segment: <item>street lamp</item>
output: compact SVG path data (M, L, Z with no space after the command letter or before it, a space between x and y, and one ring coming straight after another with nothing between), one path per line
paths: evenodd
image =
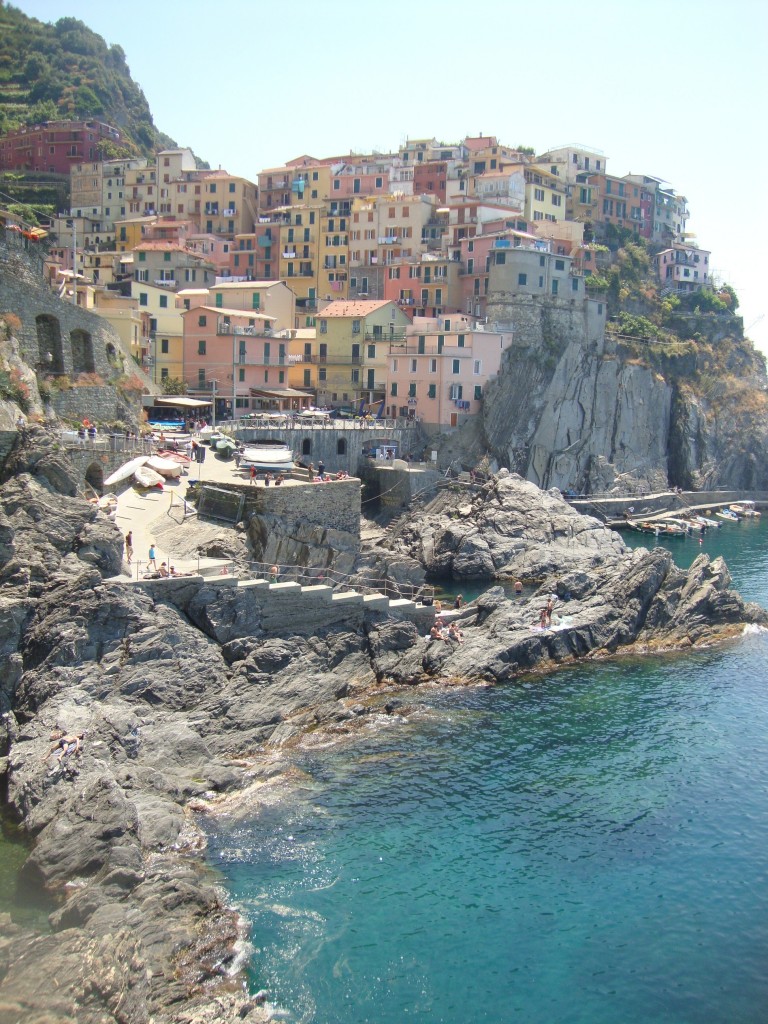
M210 381L212 393L212 426L215 430L216 422L216 385L220 382L216 379L211 379Z

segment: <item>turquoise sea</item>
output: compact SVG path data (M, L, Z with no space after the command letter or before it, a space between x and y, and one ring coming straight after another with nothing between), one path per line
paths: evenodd
M213 822L209 856L251 925L250 977L255 988L266 987L290 1021L342 1024L521 1022L531 1024L758 1024L768 1017L768 634L753 630L729 646L686 655L612 661L493 689L455 689L405 696L421 705L417 714L334 748L295 755L303 779L284 800L246 821ZM709 534L701 547L710 554L724 553L743 596L768 604L768 524L746 523ZM697 555L700 544L690 539L671 548L682 565Z

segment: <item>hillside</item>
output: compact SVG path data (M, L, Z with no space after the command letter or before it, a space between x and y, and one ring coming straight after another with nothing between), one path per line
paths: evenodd
M119 156L124 153L151 156L159 148L176 146L175 142L156 128L146 99L140 87L133 81L122 48L118 45L108 46L104 39L74 17L62 17L54 24L43 23L0 0L0 134L23 124L58 119L94 117L118 127L123 134L125 142L123 151L107 143L103 148L103 158Z

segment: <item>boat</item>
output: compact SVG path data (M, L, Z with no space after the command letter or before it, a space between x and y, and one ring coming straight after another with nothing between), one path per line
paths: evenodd
M164 480L163 476L158 473L154 470L143 465L135 470L133 476L136 485L142 488L151 488L158 487L162 489Z
M729 508L725 507L715 513L717 517L730 522L739 522L740 520L739 516Z
M146 460L145 467L146 467L166 478L178 478L181 474L182 467L179 462L157 455L153 455Z
M199 439L201 443L215 447L218 441L222 440L225 435L221 433L221 432L210 427L204 427L199 433Z
M228 437L223 437L215 443L215 448L218 454L225 458L230 458L238 448L237 443L232 439Z
M760 517L761 513L755 507L755 502L751 500L744 500L730 505L730 510L743 517L750 518Z
M137 469L143 466L147 460L148 456L140 456L130 460L124 464L104 480L104 487L110 487L128 480L133 477Z
M682 529L687 533L692 533L694 530L698 532L702 529L698 523L694 524L690 520L678 517L669 517L663 521L663 525L670 525L678 527Z
M716 520L710 517L699 515L691 515L691 520L699 523L704 528L712 528L721 529L723 524L716 521Z
M156 454L161 458L175 462L182 466L190 465L191 459L189 454L171 449L161 449Z
M286 444L279 442L253 442L245 445L239 466L244 469L256 468L256 470L267 471L287 472L293 469L293 452Z

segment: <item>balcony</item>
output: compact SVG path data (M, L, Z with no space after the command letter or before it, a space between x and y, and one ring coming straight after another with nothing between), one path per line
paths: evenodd
M245 326L233 325L220 320L217 323L217 327L216 331L217 335L233 335L251 337L271 337L272 333L270 328L265 325L261 330L254 325Z
M236 210L233 206L222 211L222 216L232 217L236 215Z
M152 282L156 286L168 288L174 288L177 286L177 282L173 279L157 279Z
M382 330L382 332L368 331L365 332L365 341L381 342L400 341L405 339L406 335L406 327L394 328L390 327L389 330Z
M318 362L318 358L316 355L306 354L292 354L288 356L288 365L309 364Z
M282 252L282 258L287 259L293 259L297 257L297 252L294 250L286 250Z
M378 244L383 245L392 244L396 244L400 242L400 238L397 236L380 236L377 240Z

